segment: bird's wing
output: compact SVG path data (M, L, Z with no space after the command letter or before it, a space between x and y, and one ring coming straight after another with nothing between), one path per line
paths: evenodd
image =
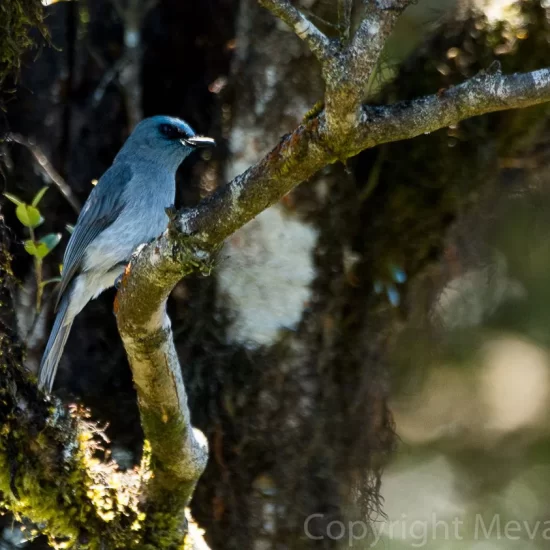
M56 308L68 286L81 267L87 247L100 233L114 222L124 207L123 193L132 176L131 167L126 163L116 163L103 175L92 191L81 211L65 252L61 283Z

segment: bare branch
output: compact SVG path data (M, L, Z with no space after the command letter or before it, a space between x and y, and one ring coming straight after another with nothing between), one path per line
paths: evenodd
M20 134L14 133L10 133L7 137L8 141L14 142L27 148L31 153L43 173L59 190L66 199L77 214L80 212L80 205L78 200L73 193L70 187L65 181L63 177L58 173L40 147Z
M197 208L183 211L178 222L181 233L195 235L207 248L217 245L239 228L287 193L296 185L312 176L325 165L336 161L337 157L330 147L335 137L330 133L324 112L317 117L302 124L291 134L285 136L277 146L255 165L200 203ZM353 156L365 149L389 142L407 139L451 125L471 117L500 110L526 107L550 101L550 68L533 72L510 75L492 74L480 75L444 92L412 101L400 102L387 106L362 106L361 111L361 123L354 135L348 135L345 158Z
M269 10L276 16L292 28L299 38L303 40L322 65L325 65L327 61L337 53L337 49L331 40L324 34L296 8L287 0L259 0L260 5Z
M323 77L326 83L325 105L327 126L335 138L332 147L342 157L344 153L345 144L350 134L355 131L360 122L360 107L365 95L369 80L378 62L382 49L396 22L403 11L413 0L363 0L366 6L364 18L348 46L343 49L337 48L308 20L287 0L258 0L261 4L294 29L298 36L304 40L321 63ZM346 42L350 31L352 0L338 0L339 22L344 31L344 38Z
M333 137L328 131L324 112L295 129L293 133L283 137L280 143L260 161L192 209L182 210L177 221L177 228L183 235L191 235L208 250L219 245L222 241L288 192L296 185L312 176L325 165L336 161L337 157L330 147ZM407 139L454 124L471 117L502 110L526 107L550 101L550 68L532 72L509 75L494 74L477 76L440 94L436 94L411 101L398 102L389 106L364 106L361 110L361 124L354 136L349 136L345 157L354 156L363 150L384 143ZM167 234L160 239L161 248L172 238ZM160 267L158 257L153 264Z
M160 470L155 473L154 484L158 485L160 498L165 498L167 491L174 490L174 479L189 484L188 499L191 495L194 485L202 473L207 462L207 443L202 433L191 428L190 414L180 366L173 343L170 321L165 310L165 300L160 299L160 304L156 311L143 323L139 323L139 317L126 307L128 303L124 296L131 293L131 288L126 288L119 293L118 325L127 353L131 360L131 366L137 391L145 435L151 444L157 468L161 465ZM142 273L144 278L140 281L139 276L132 277L132 286L146 284L158 300L161 295L167 298L166 279L161 286L150 279L147 273ZM174 284L181 276L180 272L174 272Z
M338 27L339 27L341 36L344 42L346 42L349 40L351 31L351 17L353 4L353 0L338 0Z
M360 127L350 154L356 154L366 148L389 142L408 139L452 125L468 118L498 111L527 107L550 101L550 69L542 69L528 73L517 73L512 75L492 74L481 74L458 85L440 93L411 101L400 102L386 107L373 107L367 106L363 108Z
M361 100L369 78L378 61L380 54L400 15L412 0L377 0L367 7L365 16L354 36L347 52L348 62L348 70L356 81Z

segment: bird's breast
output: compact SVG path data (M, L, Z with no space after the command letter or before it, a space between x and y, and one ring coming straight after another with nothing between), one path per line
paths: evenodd
M116 220L108 227L89 245L86 253L85 270L109 271L115 264L129 260L133 251L140 245L151 241L162 234L167 227L168 219L166 208L173 205L175 192L175 188L171 189L159 189L152 193L137 193L125 201L125 205Z

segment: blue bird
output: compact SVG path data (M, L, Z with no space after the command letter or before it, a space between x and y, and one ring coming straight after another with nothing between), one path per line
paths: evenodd
M130 259L133 251L141 244L149 242L157 237L166 229L168 220L165 209L173 205L175 197L175 176L177 168L194 149L215 145L214 139L196 135L190 126L182 120L166 116L156 116L141 121L135 128L116 157L111 167L106 171L90 194L78 218L64 255L62 277L57 304L57 315L39 369L38 383L40 388L51 391L59 362L75 317L91 299L95 298L104 290L113 286Z

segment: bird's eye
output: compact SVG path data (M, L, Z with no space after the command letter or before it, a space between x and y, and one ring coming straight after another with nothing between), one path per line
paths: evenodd
M160 133L166 137L166 138L171 139L183 138L187 137L184 132L175 126L168 124L160 124L159 129Z

